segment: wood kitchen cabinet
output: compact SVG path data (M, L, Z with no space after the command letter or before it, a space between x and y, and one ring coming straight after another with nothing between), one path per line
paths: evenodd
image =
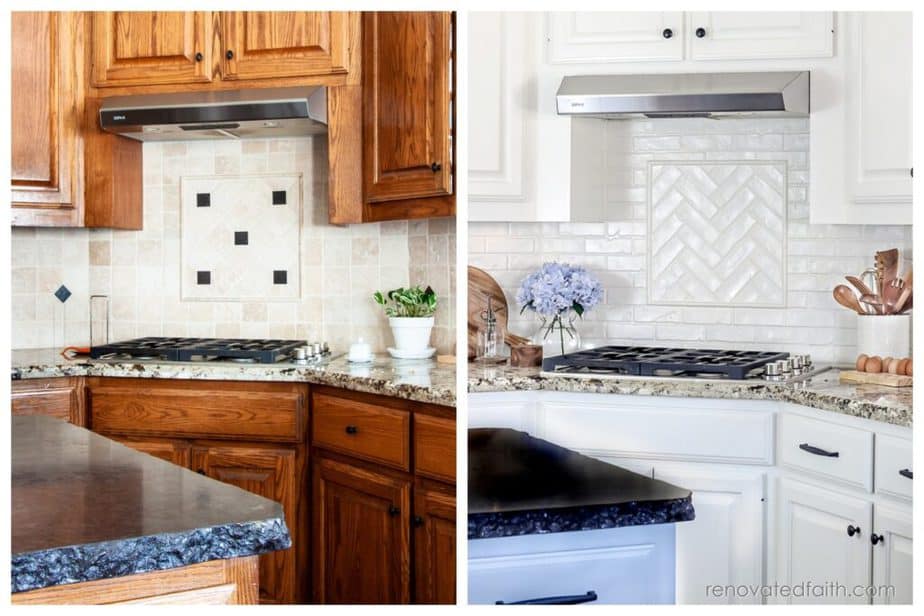
M131 437L110 436L111 438L132 449L158 458L176 465L186 468L190 468L192 446L191 442L178 439L150 439Z
M414 572L415 582L415 603L426 604L456 604L456 501L454 493L450 490L418 484L415 488L413 524L414 528L415 562Z
M45 415L59 418L81 427L86 426L86 420L83 379L71 377L62 377L58 378L17 380L11 384L11 411L13 415Z

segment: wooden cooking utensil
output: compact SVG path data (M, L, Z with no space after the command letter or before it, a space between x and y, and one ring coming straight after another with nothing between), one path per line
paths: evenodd
M477 354L478 340L478 332L483 323L482 312L487 308L488 296L492 301L492 306L495 316L498 335L502 336L505 343L512 347L523 344L530 344L528 339L509 332L508 327L509 308L505 294L496 280L485 271L469 265L468 270L468 356L471 360Z
M853 310L859 314L866 314L855 294L850 288L845 285L837 285L833 291L833 297L838 303L847 308Z
M910 308L913 291L913 271L910 266L908 271L902 279L904 283L900 294L895 303L894 308L894 313L900 313L906 309Z
M881 297L884 314L894 314L897 301L902 293L903 280L899 279L892 280L889 280L883 287ZM893 284L900 281L901 285Z
M875 310L875 314L880 315L884 315L884 308L882 300L879 295L867 295L869 294L860 296L859 300L860 304L866 305L871 307Z
M861 296L869 294L870 295L874 294L873 290L869 288L869 286L858 277L849 275L845 276L846 280L852 284L857 290ZM864 305L868 314L874 314L875 310L872 306Z
M898 249L893 248L888 250L875 252L875 260L878 280L879 282L879 292L881 295L884 285L888 282L898 277Z

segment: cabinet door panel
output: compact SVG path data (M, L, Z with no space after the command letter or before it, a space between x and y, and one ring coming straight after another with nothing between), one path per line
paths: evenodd
M104 434L108 438L115 440L122 444L135 450L158 458L176 465L189 468L191 460L191 445L188 441L172 439L143 439Z
M577 12L557 12L548 14L548 59L551 64L662 61L682 60L683 55L683 25L682 12L601 12L581 11Z
M196 445L193 451L192 469L210 477L278 502L282 505L287 525L294 545L299 532L297 510L299 484L297 477L295 448L254 445L224 444L218 445ZM261 556L259 569L260 603L293 603L297 600L298 582L295 547Z
M244 79L305 76L347 72L347 29L351 14L342 12L235 11L221 13L223 50L221 50L223 79Z
M874 597L873 602L879 604L911 604L913 599L913 527L910 509L876 505L875 510L875 531L883 539L873 547L873 586L877 588L890 587L895 590L893 595L886 594Z
M417 487L414 498L415 530L415 603L438 604L456 604L456 498L449 493Z
M818 588L835 584L843 585L849 594L852 588L870 585L870 534L872 530L872 506L870 502L830 491L786 478L780 480L779 498L780 510L778 534L779 550L780 583L792 586L810 583ZM792 603L868 603L868 599L861 596L810 596L807 592L805 597L791 598ZM851 526L860 530L851 536L847 530Z
M373 202L446 195L452 192L450 129L450 61L451 15L447 13L421 12L381 12L363 14L364 149L365 187L366 202Z
M128 12L98 12L93 14L93 84L98 87L135 85L179 84L211 81L213 16L210 12L132 11Z
M833 53L833 14L829 12L743 12L724 11L720 12L688 12L687 34L691 51L690 58L694 60L730 60L831 57ZM703 33L702 37L697 36L699 29Z
M13 381L11 388L11 414L16 415L42 415L60 418L78 426L86 426L86 420L83 379L69 377L64 378L36 379Z
M315 459L313 467L314 505L314 538L312 550L315 559L313 569L315 602L327 604L400 604L410 602L410 555L409 534L411 481L329 459Z

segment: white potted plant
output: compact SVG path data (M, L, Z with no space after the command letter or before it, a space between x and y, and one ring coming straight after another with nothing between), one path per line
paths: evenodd
M378 291L373 296L376 302L384 308L384 312L388 316L396 347L387 349L393 357L407 359L418 359L431 357L436 350L428 345L434 322L434 314L437 307L437 297L432 288L428 286L424 289L419 286L394 289L385 293Z

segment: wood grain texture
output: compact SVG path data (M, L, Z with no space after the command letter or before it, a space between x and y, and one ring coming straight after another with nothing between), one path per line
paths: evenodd
M452 172L450 122L451 89L449 71L451 48L451 14L435 12L375 12L363 14L363 65L364 111L363 119L365 198L369 202L447 195L452 192Z
M328 219L331 224L346 224L363 222L363 171L362 122L363 88L357 84L329 88L327 93L328 115Z
M441 196L421 198L403 199L379 202L368 202L363 204L363 222L378 222L392 220L449 217L456 214L456 203L455 194Z
M117 435L104 434L103 435L137 451L144 453L185 468L190 468L191 463L192 445L189 441L177 439L164 439L128 437Z
M913 387L913 377L888 373L869 373L850 370L849 371L840 371L839 378L840 382L864 384L874 384L892 387Z
M81 377L62 377L58 378L13 381L11 387L11 411L13 415L45 415L59 418L81 427L87 426L84 381Z
M492 301L492 305L495 315L498 335L503 337L505 344L515 345L529 343L528 339L508 332L509 310L506 296L497 281L488 273L473 266L468 266L468 340L469 344L468 355L469 359L473 359L477 355L478 344L477 335L484 322L481 313L487 309L489 297Z
M456 421L452 420L424 415L419 413L414 415L413 422L414 433L413 437L414 465L415 473L435 479L454 483L456 475Z
M257 576L257 556L223 560L216 560L190 566L141 574L73 584L60 585L11 595L12 604L34 605L68 604L89 605L130 603L134 602L158 604L189 603L196 590L201 592L198 603L206 599L216 599L225 595L223 589L229 585L236 587L226 602L237 604L256 604L256 594L253 589ZM167 598L174 594L173 601Z
M411 481L396 475L381 473L338 461L316 456L313 463L314 518L313 523L313 551L316 557L313 568L313 598L316 603L333 604L404 604L410 602L410 539L409 534Z
M315 393L312 398L312 445L326 448L360 458L378 462L405 471L410 469L410 414L406 411L387 408L348 397Z
M430 604L456 604L456 498L449 485L444 489L435 489L416 485L415 489L414 506L416 519L414 540L415 548L415 603Z

